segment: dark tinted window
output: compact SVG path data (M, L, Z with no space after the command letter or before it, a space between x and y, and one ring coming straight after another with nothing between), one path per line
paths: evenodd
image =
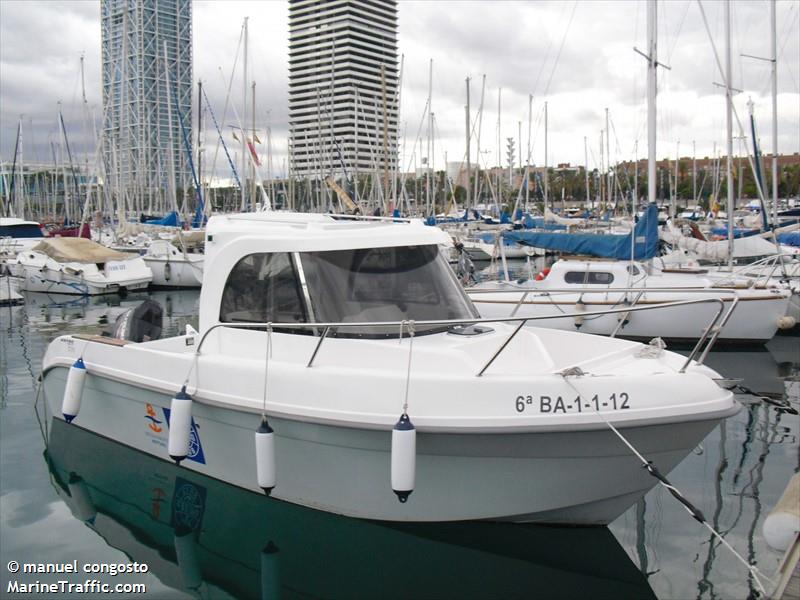
M223 292L220 314L220 322L306 322L307 317L291 255L287 253L252 254L241 259L230 273Z
M571 284L590 284L609 285L614 281L614 277L612 273L606 272L584 271L580 272L576 271L570 271L565 274L565 282Z

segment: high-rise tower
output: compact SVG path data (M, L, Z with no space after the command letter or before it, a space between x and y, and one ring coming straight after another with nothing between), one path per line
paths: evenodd
M297 176L318 178L332 175L337 178L346 171L348 177L363 174L385 174L394 170L397 162L397 97L398 81L397 46L397 0L289 0L289 110L292 168Z
M104 155L107 185L124 193L130 207L141 211L156 210L162 205L157 199L177 197L191 186L188 151L191 146L192 36L192 0L101 0Z

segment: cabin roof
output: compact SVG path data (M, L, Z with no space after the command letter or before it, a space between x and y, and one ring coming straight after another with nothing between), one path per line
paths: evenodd
M443 244L451 243L450 236L437 227L426 226L421 220L389 219L275 211L214 216L209 221L206 228L207 241L213 245L217 242L224 242L243 237L262 243L265 251L318 251L344 249L414 245Z

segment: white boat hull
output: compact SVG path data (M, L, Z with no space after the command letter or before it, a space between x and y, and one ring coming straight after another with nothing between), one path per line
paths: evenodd
M396 521L504 520L590 525L609 523L652 487L654 481L610 430L519 434L418 434L417 480L415 493L405 505L398 502L389 485L391 432L337 427L274 418L269 421L275 431L278 483L272 496L294 503L359 518ZM80 413L74 424L168 461L167 448L169 397L97 377L87 380ZM193 416L198 442L195 460L186 459L181 466L257 492L254 435L261 417L195 403ZM716 420L688 423L677 429L671 426L638 427L624 430L627 438L667 473L716 426ZM59 416L67 369L57 369L46 376L45 393L54 415Z
M514 365L528 364L535 351L530 345L526 361L516 352L503 355L485 377L476 379L473 364L462 365L470 375L440 374L434 358L442 344L465 344L445 334L438 339L419 339L419 362L439 374L415 378L411 414L417 428L416 485L407 503L399 503L390 486L392 424L397 418L405 373L342 366L349 361L338 348L353 340L333 340L312 369L305 365L315 337L281 335L274 356L299 356L296 366L276 362L270 371L270 391L266 410L275 433L277 484L272 494L282 500L343 515L390 521L448 521L481 519L590 525L610 522L657 483L596 413L590 397L614 424L666 474L722 419L739 410L731 395L710 382L704 373L645 375L647 370L680 362L681 357L664 353L665 363L643 358L633 367L628 356L640 346L620 340L596 340L619 349L603 359L631 376L587 377L569 383L557 375L512 377L503 374ZM73 424L168 461L169 403L194 360L187 337L118 346L107 338L88 342L64 336L52 343L45 360L44 394L52 414L59 419L69 366L81 355L88 369L80 410ZM259 491L254 442L261 418L263 361L258 358L219 361L209 354L195 367L201 387L188 386L193 397L193 450L181 466L249 490ZM252 344L264 343L263 333L233 331L224 344L250 348L255 358L264 354ZM362 342L378 362L389 362L386 352L405 353L396 341ZM503 336L491 334L470 342L490 351ZM542 342L565 333L542 331ZM355 406L370 406L368 414L353 412ZM573 348L570 354L576 362L582 351ZM688 403L676 412L675 403ZM520 391L531 395L527 404Z
M198 288L202 286L203 270L203 256L195 258L191 257L185 260L179 259L169 259L145 256L142 257L145 263L151 270L153 274L152 286L162 287Z
M576 319L581 313L623 308L624 293L611 291L607 293L585 293L581 295L583 304L580 310L576 310L578 295L547 295L532 291L514 315L519 317L550 316L555 318L528 323L532 326L604 335L610 335L619 326L620 314L610 314ZM616 334L620 337L646 341L656 337L677 342L692 342L698 340L718 309L718 304L709 303L666 307L628 313L625 323ZM784 294L765 295L760 299L741 299L730 319L720 333L719 341L746 344L764 344L777 332L779 319L786 314L790 299ZM470 297L484 318L510 317L523 294L492 293L488 285L486 293L475 291ZM637 301L637 306L652 306L661 303L700 299L705 296L701 294L683 295L648 292L643 300ZM727 310L730 300L723 297ZM705 297L715 297L710 291Z

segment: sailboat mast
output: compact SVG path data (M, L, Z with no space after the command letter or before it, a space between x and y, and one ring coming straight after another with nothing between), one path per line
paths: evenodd
M656 70L657 62L657 21L656 0L650 0L647 5L648 61L647 96L648 140L648 204L656 202L656 112L657 78Z
M609 111L609 108L605 108L606 154L606 160L607 164L606 169L606 184L607 204L609 208L612 206L612 197L613 199L612 190L611 168L610 145Z
M241 172L244 179L241 183L241 210L243 213L246 209L246 188L247 158L246 137L244 128L247 121L247 98L248 94L247 83L247 60L248 38L248 17L244 17L243 29L243 95L242 97L243 105L241 138Z
M470 79L468 76L465 80L466 88L466 105L465 109L466 117L466 186L466 206L471 207L471 187L470 183L471 165L470 158L471 152L470 143L471 139L470 124Z
M725 91L726 99L726 133L727 155L726 165L727 199L728 241L728 266L732 271L733 261L734 239L734 191L732 165L733 144L732 125L732 72L731 49L730 16L730 0L726 0L724 6L726 57Z
M773 227L777 227L778 199L778 149L777 126L777 59L776 36L776 0L770 0L771 38L771 63L772 125L772 187L773 205L772 209L773 217L772 219Z
M548 209L549 191L548 162L548 102L545 100L544 107L544 202L545 216Z
M586 202L591 203L590 196L589 176L588 169L589 164L588 161L588 141L586 136L584 136L584 143L585 165L584 170L585 174ZM593 202L589 205L593 210Z

